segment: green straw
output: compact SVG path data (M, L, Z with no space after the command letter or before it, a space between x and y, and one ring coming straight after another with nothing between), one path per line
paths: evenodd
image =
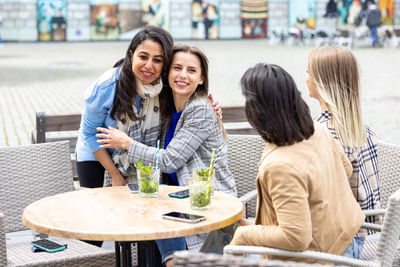
M212 149L212 152L210 164L209 177L211 176L212 172L214 157L215 149Z

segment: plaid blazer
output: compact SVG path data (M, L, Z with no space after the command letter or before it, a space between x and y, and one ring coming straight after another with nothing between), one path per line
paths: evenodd
M227 149L227 144L225 140L217 117L208 99L204 98L199 98L187 103L177 124L173 138L166 149L160 149L159 154L159 167L161 172L166 173L176 172L179 185L187 185L189 179L192 175L192 171L197 168L209 167L212 151L215 148L215 155L219 153L218 157L215 164L215 181L214 190L221 191L237 197L237 191L234 178L228 168ZM131 144L128 154L128 159L132 164L137 162L139 159L143 161L145 165L151 164L155 166L156 148L145 145L135 140ZM198 235L186 237L188 250L195 251L199 250L208 234L198 234Z

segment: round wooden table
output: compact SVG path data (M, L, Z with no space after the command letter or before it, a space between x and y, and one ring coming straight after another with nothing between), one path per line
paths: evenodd
M137 194L130 193L126 187L110 187L73 191L44 198L27 206L23 212L22 221L27 227L38 232L55 236L85 240L114 241L143 241L177 237L209 232L229 225L239 220L243 214L243 206L241 200L221 192L215 192L210 209L206 210L191 210L189 198L181 199L168 197L168 193L185 189L185 187L167 186L160 186L160 196L156 198L142 198ZM176 211L207 216L206 220L195 224L162 219L161 215L172 211Z

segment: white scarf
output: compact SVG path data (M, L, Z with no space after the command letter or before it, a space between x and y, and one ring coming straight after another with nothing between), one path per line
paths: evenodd
M146 131L158 126L160 122L160 114L159 95L163 86L160 78L158 85L153 85L149 84L144 86L140 81L136 81L136 92L142 99L139 115L137 111L136 102L134 102L133 109L140 119L135 121L130 120L128 117L125 117L125 123L118 119L118 128L129 135L134 134L132 130L133 129L137 128L136 124L141 123L140 127L142 136L146 134ZM123 149L117 149L113 155L113 160L116 165L123 175L128 175L128 183L132 179L136 180L136 173L130 173L129 168L132 164L128 162L128 152ZM111 186L111 181L107 174L106 177L104 186ZM129 137L135 139L134 135Z
M143 99L141 108L140 106L139 109L140 111L138 115L136 104L136 100L133 106L135 112L141 120L141 130L143 134L146 130L159 125L160 120L159 103L159 95L162 89L163 85L160 79L157 85L148 84L144 85L136 78L136 93ZM123 124L119 119L118 124L118 128L128 134L128 130L132 125L137 123L139 121L132 121L128 118L125 118L125 123Z

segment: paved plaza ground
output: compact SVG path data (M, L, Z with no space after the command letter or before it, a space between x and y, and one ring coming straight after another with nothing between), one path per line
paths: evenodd
M83 111L83 93L100 74L109 68L125 54L129 42L88 42L86 43L6 43L0 49L0 146L24 145L30 143L30 133L35 126L35 111L45 111L49 114L77 113ZM318 103L309 97L305 81L305 74L308 54L313 47L307 46L270 46L266 40L237 40L233 41L182 41L177 43L186 43L199 46L208 55L210 63L210 89L216 99L223 105L243 105L244 101L239 88L239 80L246 69L259 62L275 63L282 66L292 75L310 108L313 116L317 115L320 111ZM359 63L361 72L362 102L364 121L373 128L381 140L400 144L400 49L386 48L352 49Z

